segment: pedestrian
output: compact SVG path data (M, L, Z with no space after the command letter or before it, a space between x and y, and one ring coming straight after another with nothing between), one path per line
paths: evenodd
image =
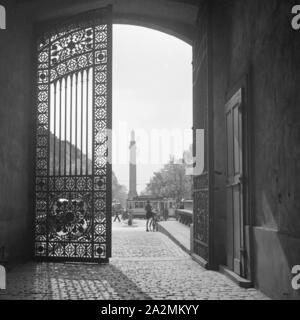
M120 209L118 205L116 205L113 207L114 215L115 217L113 222L116 222L118 220L120 223L121 221L119 216L120 212Z
M163 213L164 221L167 221L168 219L168 217L169 213L167 208L164 208Z
M120 223L121 221L119 216L119 212L117 211L115 211L115 216L114 221L115 223L117 219Z
M146 222L146 232L149 232L149 224L150 220L153 216L152 208L150 204L150 202L148 199L146 206L145 205L146 217L147 221Z

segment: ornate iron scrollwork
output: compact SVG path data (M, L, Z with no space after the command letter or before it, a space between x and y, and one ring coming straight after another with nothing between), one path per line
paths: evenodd
M208 197L209 193L208 188L208 175L207 173L200 176L194 177L194 252L203 258L208 262L208 254L209 246L208 248L209 240L209 216Z
M111 62L112 56L111 33L111 8L105 8L78 16L68 21L45 27L38 39L37 52L37 105L35 203L35 257L42 259L49 260L98 261L109 259L111 250L111 218L111 167L108 161L108 146L107 129L111 128Z

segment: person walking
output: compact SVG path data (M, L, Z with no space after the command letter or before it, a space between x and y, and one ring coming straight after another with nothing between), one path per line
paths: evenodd
M113 222L116 222L118 220L120 223L121 221L119 216L121 213L121 204L117 203L114 203L112 208L114 216L114 218Z
M151 219L153 216L152 208L150 204L150 202L148 199L146 206L145 205L146 217L147 221L146 222L146 232L149 232L149 223Z
M117 210L115 212L115 216L114 221L115 223L118 219L119 222L121 222L119 215L119 211Z

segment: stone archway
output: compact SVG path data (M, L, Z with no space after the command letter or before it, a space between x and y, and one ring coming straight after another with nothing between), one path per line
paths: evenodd
M16 4L12 5L16 13L15 17L19 30L23 30L24 36L23 47L27 49L23 53L22 58L26 57L26 76L19 76L19 80L23 83L27 82L26 91L28 93L23 101L25 106L32 111L26 113L26 120L29 124L28 134L25 137L30 145L28 159L33 159L32 131L30 126L35 126L32 122L34 120L32 103L33 99L30 95L30 83L26 80L31 74L34 79L32 64L29 64L35 49L32 45L32 40L35 36L31 26L37 25L41 26L58 20L88 11L103 7L111 3L114 7L113 18L113 23L123 23L148 27L173 35L193 45L195 49L194 60L197 59L196 55L202 50L201 46L195 47L196 43L194 41L199 34L197 33L199 16L198 15L206 1L202 1L190 0L186 1L174 0L137 1L133 0L123 1L113 0L109 1L103 0L75 1L21 0L16 0ZM17 230L22 230L24 237L29 238L29 235L32 231L32 208L30 205L34 203L33 192L34 188L31 182L33 169L31 160L29 160L26 178L26 183L30 188L29 197L22 199L21 203L28 208L28 220ZM20 258L29 258L32 244L29 240L23 242L16 237L13 242L15 247L22 242L23 244L15 253ZM202 109L202 114L205 114L204 104L195 95L194 104L194 110L198 110ZM194 126L195 129L203 129L206 122L202 123L198 123L198 115L195 121ZM197 67L194 62L194 70L197 71ZM195 86L194 93L199 92ZM203 255L204 259L208 256Z

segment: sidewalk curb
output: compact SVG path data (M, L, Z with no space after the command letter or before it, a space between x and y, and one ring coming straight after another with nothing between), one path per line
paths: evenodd
M158 224L158 231L170 238L170 239L184 251L190 255L191 255L191 251L181 243L169 232L159 223Z

